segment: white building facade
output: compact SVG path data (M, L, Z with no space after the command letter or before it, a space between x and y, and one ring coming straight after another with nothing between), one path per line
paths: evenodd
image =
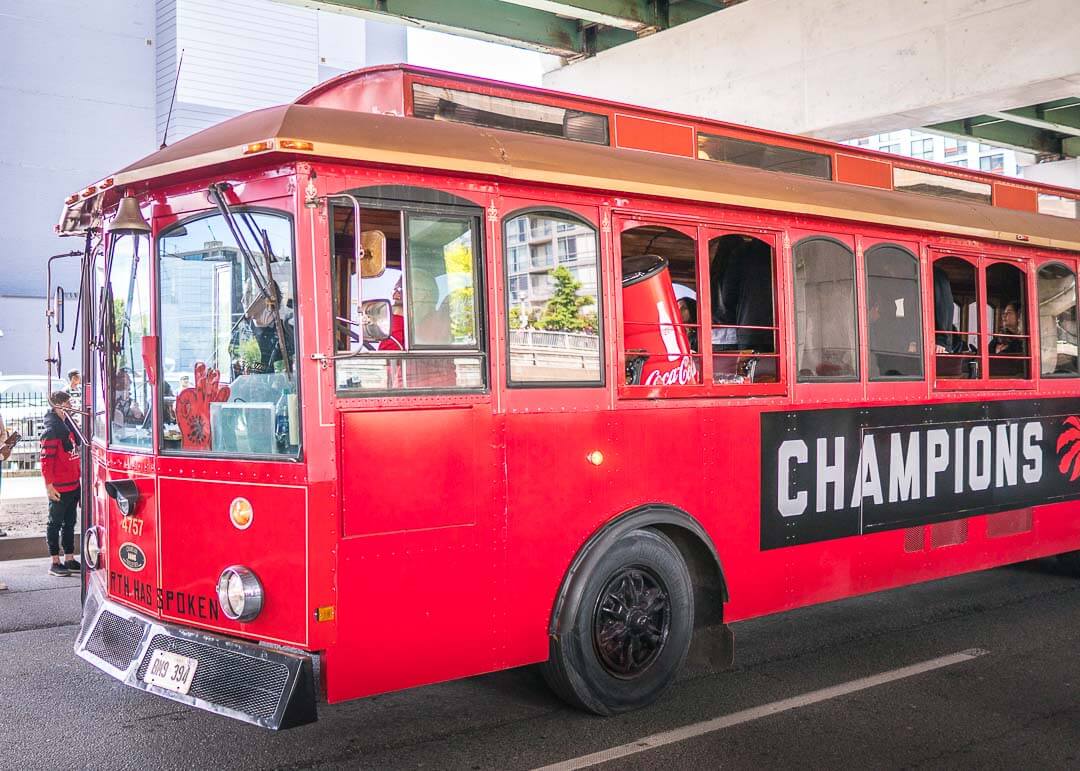
M45 270L48 255L83 247L80 242L58 240L52 233L63 199L75 190L158 149L168 120L168 143L237 114L290 101L320 81L357 67L407 60L406 29L262 0L102 0L92 3L71 0L47 2L0 2L0 109L6 118L0 122L0 206L6 242L0 259L0 373L43 373ZM60 262L59 279L70 292L78 288L77 259ZM25 313L31 304L41 309L39 313Z

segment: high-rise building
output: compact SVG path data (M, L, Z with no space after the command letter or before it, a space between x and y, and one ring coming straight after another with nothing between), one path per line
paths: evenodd
M849 140L846 144L960 167L1011 176L1020 176L1020 169L1035 162L1034 156L1009 149L957 138L922 132L910 128Z

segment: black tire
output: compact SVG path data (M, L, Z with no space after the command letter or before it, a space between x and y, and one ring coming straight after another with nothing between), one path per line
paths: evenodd
M693 589L688 569L677 547L662 533L646 529L629 532L613 544L584 579L584 591L576 608L564 607L558 626L560 634L551 639L549 660L542 666L546 682L560 697L572 705L600 715L612 715L646 706L660 697L672 685L688 651L693 631Z

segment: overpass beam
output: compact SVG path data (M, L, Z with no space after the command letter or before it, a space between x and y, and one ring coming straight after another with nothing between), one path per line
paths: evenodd
M561 18L550 12L531 7L492 0L382 0L278 0L294 5L330 12L349 13L377 21L398 23L452 33L574 58L588 55L584 23L574 19ZM603 40L605 47L635 39L635 34L628 30L606 29Z
M944 122L926 126L928 130L954 136L975 139L1025 152L1059 155L1063 153L1063 144L1061 138L1051 131L1045 129L1019 123L1006 119L984 115L978 117Z

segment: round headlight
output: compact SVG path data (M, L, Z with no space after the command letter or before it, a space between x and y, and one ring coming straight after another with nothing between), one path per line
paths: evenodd
M221 574L217 583L218 600L222 610L229 619L244 622L252 621L260 613L263 603L263 589L256 575L248 568L238 565L227 567Z
M101 551L98 528L92 527L86 531L84 538L84 555L86 566L94 570L98 567Z

